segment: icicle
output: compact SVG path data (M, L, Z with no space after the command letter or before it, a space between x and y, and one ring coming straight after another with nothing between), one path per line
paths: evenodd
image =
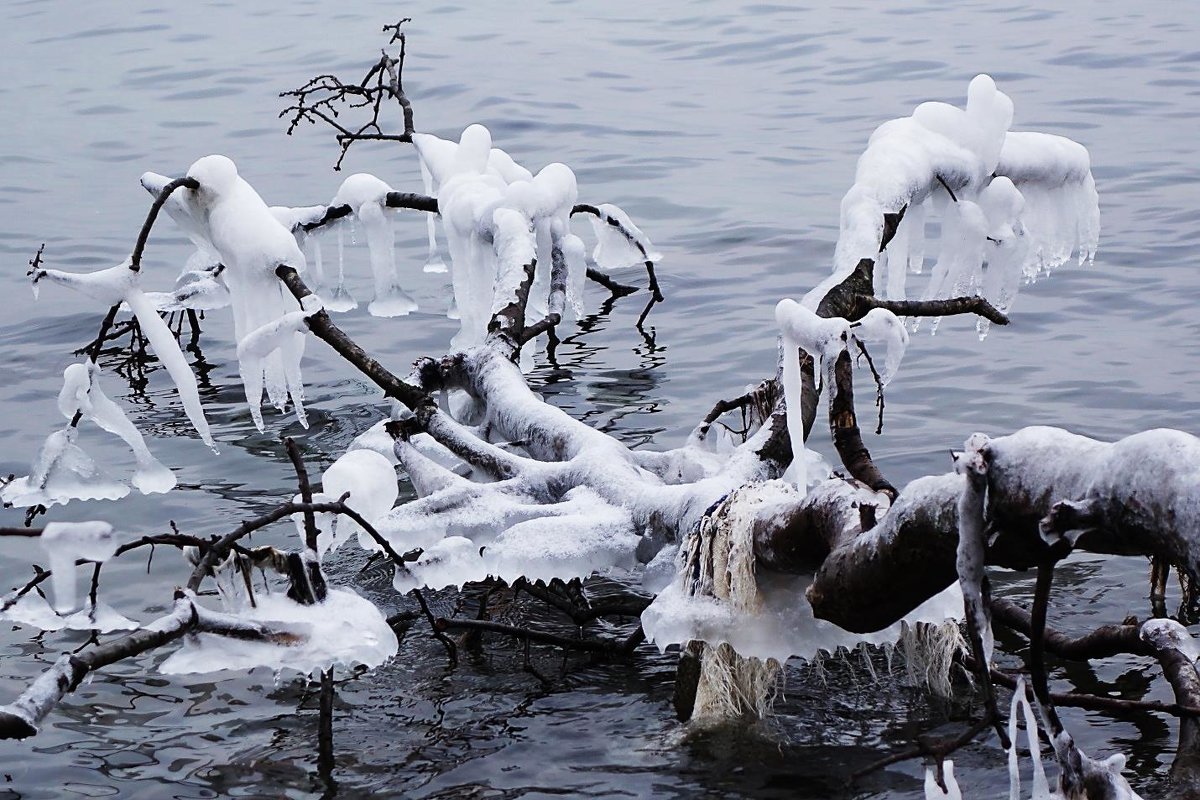
M203 441L217 453L217 448L209 429L200 400L196 379L182 352L174 335L142 292L135 288L129 291L125 298L126 302L139 321L139 325L159 360L173 380L186 414Z
M337 259L337 269L336 284L327 292L328 298L325 302L327 310L336 313L343 313L355 309L358 305L356 300L346 289L344 283L345 223L338 223L336 227Z
M943 763L943 778L947 789L944 793L936 780L935 768L931 765L926 765L924 787L926 800L962 800L962 794L954 775L954 762L946 759Z
M884 359L878 359L878 352L872 354L873 363L880 377L880 381L885 387L896 374L907 347L909 339L908 332L903 323L893 312L876 307L851 326L854 338L866 345L884 344Z
M385 214L386 197L392 188L372 174L358 173L347 178L340 187L331 205L349 205L365 230L375 284L375 297L367 308L372 315L384 317L404 316L418 309L415 300L400 287L397 279L394 250L394 231L391 221Z

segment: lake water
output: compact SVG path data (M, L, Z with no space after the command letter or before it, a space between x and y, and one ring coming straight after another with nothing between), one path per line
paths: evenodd
M227 153L270 203L299 205L328 201L340 182L332 136L311 128L284 137L277 94L320 72L356 73L377 57L381 25L411 15L407 82L419 129L453 137L470 122L487 123L497 143L531 168L559 160L576 169L583 201L620 203L660 245L665 303L651 314L652 342L632 327L643 300L629 297L562 344L558 370L541 364L533 376L558 405L632 444L677 445L712 404L774 369L773 304L802 294L829 271L841 199L871 129L928 98L961 103L970 77L986 70L1016 102L1015 128L1067 134L1090 148L1102 209L1101 250L1092 268L1066 267L1021 293L1010 326L979 342L965 319L916 337L889 395L886 434L867 441L894 484L948 469L947 451L976 429L1001 434L1037 422L1110 438L1158 425L1196 430L1200 374L1197 319L1200 180L1200 28L1191 3L846 2L808 5L723 2L381 3L62 3L28 0L3 3L0 157L0 474L24 474L42 439L61 421L53 404L64 370L104 313L77 295L49 288L35 305L24 277L26 262L44 241L48 266L80 271L113 265L129 252L150 201L136 180L144 169L177 175L202 154ZM340 794L425 797L648 796L920 797L919 764L900 765L847 790L844 776L946 718L947 710L889 680L870 682L864 670L832 665L827 683L794 668L776 720L764 730L684 735L669 706L675 658L644 646L631 664L592 665L544 651L533 658L550 685L523 671L520 651L501 641L450 670L439 647L416 625L393 663L340 687L336 731ZM327 790L315 774L315 705L299 683L259 672L222 679L165 679L153 670L161 654L104 671L63 703L34 740L0 743L0 797L308 797ZM109 518L136 532L165 532L168 519L197 535L227 530L294 491L279 432L299 436L313 464L326 464L379 415L379 397L317 341L304 357L311 430L271 414L267 434L256 432L240 397L229 319L218 311L205 327L206 406L223 454L216 458L192 435L161 370L139 391L106 382L180 479L171 495L54 509L51 519ZM445 280L422 274L424 221L401 224L397 249L423 310L410 318L380 322L358 309L338 321L397 371L417 356L442 354L456 325L444 318ZM1069 631L1148 613L1144 561L1079 558L1062 571L1051 618ZM1174 722L1070 713L1066 720L1089 753L1128 752L1133 783L1149 798L1159 793L1174 750ZM185 571L172 554L160 553L148 575L140 562L104 570L107 600L143 622L161 612ZM44 635L5 625L0 632L0 699L7 700L80 636ZM1056 671L1064 685L1167 700L1156 665L1132 658ZM375 172L398 189L420 191L413 153L404 145L355 146L344 170ZM961 782L979 798L1007 793L1001 750L991 741L958 754ZM187 249L165 219L148 248L148 282L168 287ZM3 541L0 590L22 583L38 551L29 541ZM355 578L361 558L344 554L336 571L390 609L404 606L369 574ZM365 248L350 252L351 289L369 298ZM1027 595L1029 580L1001 577L1006 591ZM0 525L21 524L19 511L0 511ZM100 453L121 464L120 449L100 443Z

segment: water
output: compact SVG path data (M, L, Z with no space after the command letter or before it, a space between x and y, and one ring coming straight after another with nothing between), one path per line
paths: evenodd
M149 202L136 177L146 169L174 175L208 152L229 154L269 203L325 202L340 184L332 136L306 127L285 138L276 94L319 72L362 70L384 42L377 29L400 13L414 17L406 78L419 129L452 136L474 121L489 125L498 144L532 168L558 159L576 169L584 201L622 204L668 256L659 273L669 301L651 314L651 342L632 329L640 298L627 298L559 348L559 368L540 367L535 378L557 405L632 444L676 445L719 396L732 396L773 369L773 304L804 292L829 270L840 200L870 130L927 98L961 102L970 77L987 70L1016 101L1016 128L1067 134L1090 147L1102 206L1102 245L1094 268L1067 267L1020 294L1012 324L979 343L965 319L917 337L888 396L886 434L868 442L893 483L947 469L946 451L976 429L1000 434L1030 423L1057 424L1105 438L1159 425L1195 430L1200 364L1195 317L1200 94L1199 28L1186 4L915 2L900 7L849 0L834 6L720 2L590 3L568 0L551 4L233 3L5 3L0 100L8 123L0 137L0 247L6 263L0 306L0 473L22 473L58 417L52 402L71 352L93 333L103 311L52 287L31 303L23 266L43 241L49 266L78 270L111 266L129 251ZM336 776L343 796L827 796L920 797L919 765L899 765L847 791L844 776L946 718L923 697L835 670L828 687L793 669L779 719L763 732L716 731L686 739L670 714L673 660L644 647L629 666L534 655L550 686L523 670L520 650L498 643L452 669L418 625L391 666L339 687ZM315 703L297 683L255 673L218 681L162 679L150 657L103 672L64 703L34 741L0 744L0 796L316 796L327 788L315 777ZM379 397L315 341L304 359L312 429L270 414L267 434L255 431L240 396L228 319L219 312L205 329L206 405L223 453L216 458L192 435L161 370L139 391L106 381L181 481L169 496L55 510L57 520L107 515L138 531L221 532L294 491L278 433L300 436L309 460L323 466L378 415ZM412 318L380 322L357 310L338 321L393 367L444 350L456 324L444 319L445 281L422 273L424 220L414 217L397 244L423 311ZM1142 561L1079 558L1060 576L1053 619L1071 631L1148 612ZM1066 719L1088 752L1127 751L1135 784L1148 796L1158 794L1173 752L1174 724L1149 716L1120 720L1073 712ZM162 611L183 569L162 552L147 576L141 563L105 570L108 600L143 621ZM82 639L0 630L0 697L12 698L45 663ZM1133 658L1057 673L1083 688L1167 699L1157 668ZM399 189L419 190L414 157L403 145L355 146L344 171L374 171ZM984 743L959 754L963 787L994 797L1007 785L998 748ZM153 288L168 286L187 250L168 222L155 233L146 258ZM0 558L2 589L22 581L37 545L6 540ZM366 251L352 250L351 289L370 297ZM401 602L361 579L362 590L395 607ZM361 560L346 555L339 571L350 581ZM1015 575L1005 590L1028 595L1028 580ZM118 447L97 444L110 461L124 463Z

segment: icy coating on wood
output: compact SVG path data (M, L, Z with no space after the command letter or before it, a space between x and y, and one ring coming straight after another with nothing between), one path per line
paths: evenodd
M228 673L262 667L278 672L289 671L310 675L334 666L350 667L361 665L371 668L379 666L396 653L399 642L384 616L375 605L348 589L331 588L325 602L304 606L279 594L257 595L255 607L243 609L237 617L244 621L255 622L296 635L300 640L289 645L242 639L202 632L187 637L180 648L163 662L159 670L165 674Z
M965 109L939 102L921 103L911 116L888 121L876 129L858 163L854 184L842 200L840 233L835 253L833 274L806 295L803 304L815 310L830 289L850 274L861 259L878 260L876 283L878 294L893 301L906 298L906 272L922 272L926 248L925 226L930 209L942 214L941 247L923 299L980 294L1003 312L1011 306L1020 284L1063 263L1077 250L1080 262L1093 259L1099 235L1098 199L1086 148L1068 139L1043 133L1009 131L1013 118L1013 104L988 75L979 75L970 82ZM905 214L890 245L880 254L886 214ZM980 335L987 333L987 320L980 322Z

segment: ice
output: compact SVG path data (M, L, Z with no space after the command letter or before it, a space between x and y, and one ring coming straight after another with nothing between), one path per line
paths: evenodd
M188 310L201 311L213 310L226 307L231 303L229 291L220 275L224 268L219 266L197 270L186 270L178 277L174 290L168 293L148 292L147 297L151 299L156 309L161 312L175 312Z
M372 526L392 508L398 498L399 490L395 468L386 457L371 449L351 449L324 471L322 478L322 493L335 502L343 493L350 492L346 504L358 513ZM373 551L379 547L354 520L340 515L330 527L328 535L324 534L319 539L319 553L323 555L327 549L335 550L348 538L357 532L362 548Z
M239 342L248 334L296 309L297 304L275 275L276 268L283 264L303 272L307 263L290 229L280 222L250 185L238 173L236 165L225 156L211 155L198 160L189 168L188 175L199 183L199 188L190 191L205 233L225 265L224 278L230 290L234 315L235 335ZM299 362L305 338L297 332L282 346L257 363L238 365L244 380L252 371L260 377L269 399L278 408L283 409L296 385L289 374ZM299 409L300 397L291 397Z
M359 173L346 178L330 205L349 205L365 230L375 284L375 297L367 309L375 316L389 317L406 315L418 309L415 300L401 288L396 272L394 245L395 236L391 218L386 210L386 198L392 188L374 175Z
M39 541L48 558L54 597L54 609L61 614L73 611L76 607L76 560L80 559L102 563L112 556L119 544L110 524L100 521L74 523L52 522L45 526Z
M858 341L867 346L876 370L879 374L881 383L886 386L897 373L907 347L909 339L908 332L903 323L893 312L877 308L871 310L857 322L851 325L852 335ZM883 345L883 358L879 358L879 352L875 345Z
M601 216L589 216L598 243L593 252L593 259L601 269L615 269L642 264L648 261L657 263L663 258L654 248L648 237L637 227L623 210L612 204L603 204L598 207Z
M281 595L260 595L254 608L245 609L239 616L244 620L303 634L303 640L291 645L232 638L205 633L187 637L180 648L162 663L159 670L166 674L224 673L229 676L256 667L265 667L279 672L288 671L311 675L333 666L351 667L361 664L371 668L379 666L396 654L398 644L394 633L377 606L347 589L331 587L324 602L313 605L301 605Z
M335 230L337 249L337 266L336 283L331 287L327 287L324 303L327 310L332 313L343 313L357 308L358 304L354 297L349 294L344 285L345 275L344 266L345 244L345 223L339 223L334 226Z
M75 290L105 305L117 305L126 299L126 295L136 287L141 273L131 269L131 261L127 259L121 263L106 269L88 273L72 273L49 269L39 269L32 274L31 279L35 287L43 280L48 280Z
M248 333L239 341L237 349L239 367L252 417L259 430L264 428L261 407L265 371L263 366L267 359L277 354L282 367L287 394L292 398L299 423L307 428L307 418L303 403L303 382L300 365L303 348L296 345L297 334L303 335L307 330L307 320L321 308L319 301L310 308L288 312Z
M6 620L45 631L55 631L60 630L66 626L66 622L37 591L31 591L20 598L13 604L0 613L0 619Z
M69 616L65 620L65 627L70 630L89 631L96 631L100 633L108 633L116 631L128 631L135 630L140 627L138 623L119 613L113 607L102 601L98 602L94 608L89 600L82 608Z
M1157 649L1176 649L1183 653L1194 665L1200 657L1200 648L1187 629L1177 621L1169 618L1147 620L1140 628L1139 635L1142 640L1150 643Z
M861 643L882 644L899 640L903 624L912 625L921 622L940 624L962 616L962 594L957 583L930 599L891 626L872 633L856 634L814 617L805 592L813 576L785 575L754 569L751 554L749 564L726 577L721 566L714 567L712 582L754 581L753 597L734 603L694 589L691 570L681 569L674 582L661 592L642 614L642 624L648 638L664 651L668 646L694 640L716 645L725 641L741 656L784 661L792 655L810 660L821 654L836 652L839 647L854 648ZM736 509L718 530L730 539L726 547L713 547L714 563L737 548L745 555L754 552L748 539L754 514L766 505L797 496L794 488L778 480L739 489L740 497L728 507Z
M1093 258L1099 231L1098 202L1086 148L1066 138L1039 133L1009 131L1013 116L1013 102L984 74L971 80L965 110L943 103L922 103L911 116L889 121L876 129L858 163L854 184L841 201L841 230L835 252L833 274L807 294L802 303L815 310L830 289L845 279L862 259L878 260L879 293L890 299L904 299L906 268L920 273L924 255L926 211L931 201L947 215L942 224L942 252L925 299L944 298L953 292L994 291L1012 301L1015 270L1029 277L1064 262L1075 249L1081 262ZM986 196L994 184L1007 201L1022 195L1024 204L1000 222L994 212L1002 209ZM884 256L879 254L885 215L902 211L906 213ZM988 262L988 286L980 287L980 270L985 257ZM1016 236L994 233L1007 224ZM1012 241L1028 233L1028 245ZM982 206L986 221L971 206ZM984 246L989 235L995 248ZM979 234L990 223L990 233Z
M150 453L141 434L119 406L104 394L99 385L100 368L92 361L82 364L73 364L64 371L64 385L58 400L60 412L69 420L78 412L104 430L122 438L134 453L137 466L131 483L144 494L163 493L171 490L177 484L174 474Z
M393 581L393 586L397 592L406 593L412 590L427 587L440 588L450 586L460 587L465 583L485 580L489 575L488 569L480 552L481 547L466 537L450 536L426 548L418 560L407 565L407 569L397 568Z
M172 379L186 414L203 441L216 452L217 448L211 434L200 400L197 381L174 335L152 304L139 289L133 288L125 295L125 300L137 318L143 335L147 338L157 357Z
M78 429L69 425L49 435L43 444L28 476L16 478L0 489L0 502L17 506L66 504L72 500L119 499L128 493L128 487L105 474L87 454L74 443Z
M1027 688L1024 676L1020 676L1014 691L1010 708L1009 729L1010 747L1008 753L1008 765L1010 777L1010 800L1021 800L1020 789L1021 784L1018 761L1018 714L1022 715L1026 727L1027 746L1032 762L1032 787L1031 800L1053 800L1041 758L1041 745L1038 733L1039 727L1032 708L1026 697Z
M300 207L270 206L269 210L278 222L294 234L303 237L302 226L319 222L324 218L328 210L327 206L319 205Z
M955 464L956 472L966 476L958 503L958 539L956 559L957 575L963 591L965 612L972 621L982 641L985 670L990 665L994 647L994 636L991 625L991 619L984 590L987 538L984 506L988 467L983 451L989 440L980 434L975 434L966 441L963 453L956 456Z
M383 419L373 425L366 431L356 437L349 446L348 450L360 449L373 451L383 456L393 467L399 463L394 451L394 438L386 431L385 427L390 420Z
M945 793L937 783L935 769L932 765L927 765L925 769L924 788L926 800L962 800L962 794L954 774L954 762L946 759L943 763L943 779L946 786Z

